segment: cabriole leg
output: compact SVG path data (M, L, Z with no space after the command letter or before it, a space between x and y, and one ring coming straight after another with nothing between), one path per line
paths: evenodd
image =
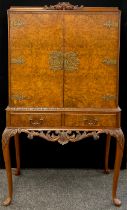
M118 183L119 174L122 160L124 147L124 137L123 133L121 129L120 128L118 132L116 132L116 136L113 137L116 137L116 150L115 165L114 170L113 185L112 194L113 202L116 206L120 206L121 205L121 201L118 199L116 194Z
M2 136L2 146L3 154L5 165L7 175L8 185L8 195L4 202L3 201L3 205L7 206L8 205L11 203L12 197L12 190L13 192L12 185L12 174L11 167L10 152L9 144L10 142L10 137L11 137L9 129L5 129Z

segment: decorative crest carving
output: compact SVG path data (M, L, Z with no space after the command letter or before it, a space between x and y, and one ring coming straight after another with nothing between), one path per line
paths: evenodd
M81 5L82 6L74 5L73 5L68 2L59 2L58 4L54 5L47 6L47 5L43 7L43 9L50 10L74 10L81 9L85 6Z

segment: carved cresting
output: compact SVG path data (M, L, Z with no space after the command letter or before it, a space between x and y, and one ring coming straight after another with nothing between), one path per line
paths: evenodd
M69 142L76 142L89 137L93 137L95 140L99 139L99 134L106 133L107 135L109 134L114 137L115 137L119 144L121 149L123 150L124 148L124 136L122 131L119 127L119 129L114 129L110 130L106 129L100 130L86 130L81 131L63 130L47 130L49 131L42 130L38 130L20 129L10 129L6 128L3 133L2 136L2 145L3 149L9 141L11 137L16 135L18 132L18 134L22 133L22 132L27 134L27 136L29 139L33 139L33 137L39 137L52 142L57 142L63 145L68 143Z
M43 7L43 9L50 10L75 10L84 8L84 6L83 5L79 6L77 5L73 5L68 2L59 2L58 4L54 5L47 6L47 5Z
M76 52L66 52L54 51L55 52L51 52L49 55L49 68L52 70L64 70L68 71L71 70L69 71L77 70L80 62L79 61L78 57Z

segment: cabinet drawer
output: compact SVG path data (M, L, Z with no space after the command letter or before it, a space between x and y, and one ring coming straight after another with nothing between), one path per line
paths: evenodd
M117 120L117 115L115 114L65 114L65 126L72 127L85 127L92 128L96 127L94 128L111 127L119 127L119 122Z
M32 113L33 114L29 113L11 113L10 116L10 126L13 127L34 127L32 128L41 127L50 127L61 126L61 113L34 113L36 114Z

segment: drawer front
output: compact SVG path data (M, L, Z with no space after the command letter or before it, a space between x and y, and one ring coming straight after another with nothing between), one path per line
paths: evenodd
M88 128L86 127L91 128L110 127L114 128L112 127L119 127L119 123L117 119L119 117L115 114L65 114L65 126L72 127L83 127Z
M61 113L37 113L39 114L35 113L36 114L27 113L23 114L25 113L11 113L10 116L10 125L8 126L15 127L36 127L34 128L39 127L50 127L61 126Z

